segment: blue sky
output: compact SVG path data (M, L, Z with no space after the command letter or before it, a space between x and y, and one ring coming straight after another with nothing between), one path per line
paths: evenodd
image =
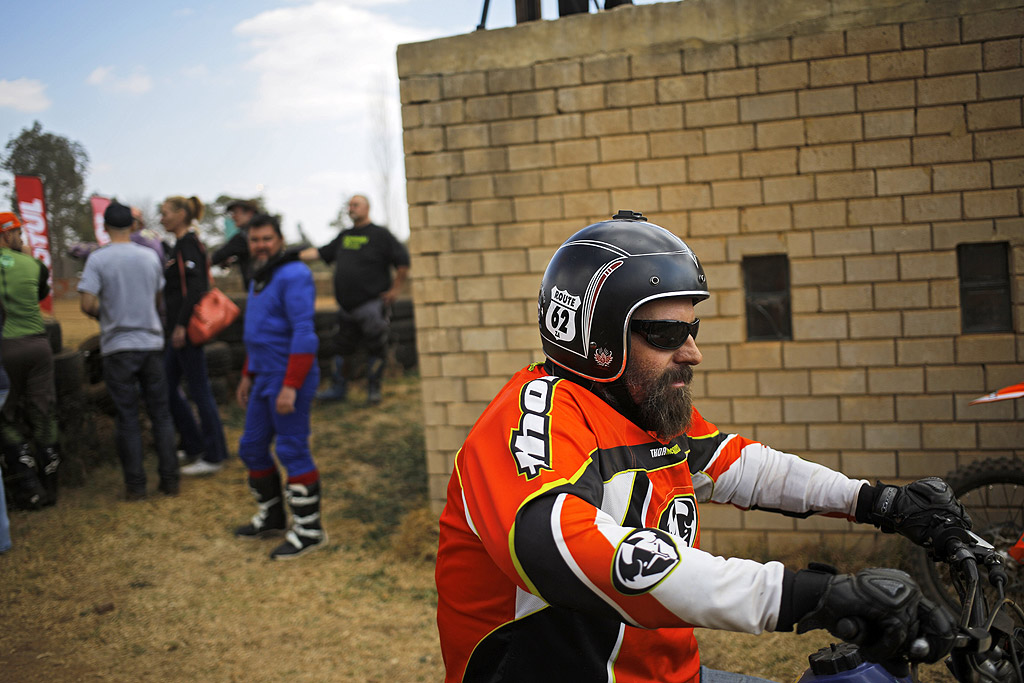
M317 0L225 0L213 2L120 1L78 2L39 0L31 3L8 3L4 10L5 36L0 71L0 145L38 119L46 130L82 143L91 158L87 190L153 209L166 195L194 195L210 202L221 194L265 197L269 209L283 215L287 239L297 239L299 222L314 242L324 242L335 234L328 225L350 193L369 194L374 221L388 223L400 238L408 236L395 53L398 44L468 33L478 25L484 0ZM492 0L487 25L489 29L513 25L514 0ZM386 202L376 156L391 145L393 197ZM556 0L541 0L545 19L555 18Z

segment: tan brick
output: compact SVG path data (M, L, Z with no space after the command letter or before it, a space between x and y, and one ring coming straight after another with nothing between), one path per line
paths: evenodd
M982 69L982 49L980 43L930 48L926 51L927 72L929 76L945 74L979 71Z
M739 232L739 218L737 209L718 209L703 211L695 211L690 214L690 234L701 236L734 234Z
M762 181L764 203L768 204L784 202L804 202L814 198L814 189L813 176L788 176L776 178L766 177ZM793 158L786 163L795 165L795 150L788 150ZM746 177L746 167L744 167L744 177Z
M793 315L793 329L794 339L804 340L845 339L848 334L846 316L841 314L826 314L819 313L812 315Z
M904 208L906 220L913 222L920 221L957 220L961 219L961 207L960 194L937 194L918 196L910 196L904 197Z
M888 254L872 256L850 257L844 259L846 282L871 282L878 283L898 279L898 269L897 258L893 255Z
M518 119L491 123L489 127L491 144L496 147L519 144L532 143L537 141L536 126L534 119Z
M817 60L810 62L810 81L811 87L823 87L866 82L868 78L868 61L866 56L850 56L830 59Z
M582 67L580 61L559 61L534 64L534 73L535 87L539 89L557 87L568 87L582 84Z
M898 169L880 169L876 172L877 178L877 194L882 195L898 195L928 192L930 188L931 175L928 167L910 167Z
M677 130L683 127L683 107L679 104L664 104L645 107L636 107L632 109L631 114L632 119L631 130L637 132Z
M427 180L409 180L407 184L407 198L410 203L438 203L447 201L449 197L448 190L448 181L444 178L432 178ZM455 196L454 199L464 199L467 197L461 196Z
M783 360L786 368L833 368L838 365L837 348L837 341L813 342L794 341L783 343Z
M706 153L711 154L726 152L750 150L754 148L754 137L755 133L753 125L740 125L736 126L711 127L704 130L705 140L704 146Z
M470 98L465 103L466 120L470 122L489 121L508 118L510 111L509 96L504 94Z
M553 146L549 143L512 146L508 148L508 168L513 171L549 167L554 165L554 153Z
M895 224L902 221L902 203L899 197L887 198L852 199L848 205L848 222L850 226L863 225Z
M656 83L657 101L661 103L671 103L698 100L705 98L706 87L704 74L696 74L694 75L678 76L659 78Z
M947 44L954 44L959 42L960 34L959 22L957 18L941 18L943 19L927 20L903 25L903 42L905 48L924 47Z
M450 74L443 77L442 82L443 98L450 99L472 97L486 94L486 72L471 72L470 73Z
M563 204L564 214L567 218L576 216L587 217L605 215L609 215L613 212L610 201L610 193L602 191L569 193L563 195Z
M803 62L780 64L758 67L757 74L758 91L764 93L791 90L799 90L807 87L809 81L808 66Z
M910 136L915 133L915 118L913 109L898 110L867 113L863 115L864 131L864 139Z
M686 159L666 159L662 160L638 161L638 178L639 184L644 186L653 185L671 185L686 182Z
M520 223L515 225L505 225L499 226L499 247L503 249L529 248L533 245L541 243L541 238L542 232L540 223Z
M900 313L896 312L868 312L864 313L854 312L849 315L850 337L856 339L890 338L900 336L902 325Z
M950 335L958 334L960 325L960 315L957 309L940 310L918 311L907 311L903 313L903 333L909 337L920 337Z
M792 59L797 60L839 56L845 53L845 36L841 31L832 33L821 33L804 36L793 36L792 41Z
M753 372L747 371L743 372L718 372L708 377L708 397L722 396L731 398L740 395L749 395L755 385L757 375Z
M710 185L702 184L698 185L668 185L660 187L660 202L663 210L678 210L703 209L711 207L711 200Z
M874 196L875 180L873 171L853 171L855 172L822 174L816 176L816 194L819 199L829 199Z
M481 258L480 254L476 253L447 253L438 256L438 275L442 277L467 276L479 275L483 274ZM449 312L446 309L441 311L443 313Z
M758 373L757 393L762 396L806 395L810 390L809 373L805 370L794 371L790 370L783 371L762 371Z
M635 79L678 74L682 72L682 56L680 51L674 50L670 52L642 53L633 55L631 61L631 75Z
M929 304L929 288L927 282L898 282L894 283L876 283L875 288L875 310L901 310L915 308L927 308Z
M784 62L789 60L790 49L789 40L785 38L780 38L740 44L738 48L737 58L739 66L746 66Z
M984 99L999 99L1009 97L1019 97L1024 95L1024 69L1018 68L978 74L980 96Z
M976 103L967 105L967 124L968 130L982 130L1000 128L1021 127L1021 108L1019 100L998 100L989 102Z
M699 72L734 68L736 64L735 46L729 44L722 44L718 45L709 45L698 48L685 49L683 53L684 67L687 72Z
M787 205L780 205L776 206L743 208L741 212L741 227L744 232L784 231L791 229L792 225L791 208Z
M759 123L756 126L756 136L758 148L763 149L794 146L800 146L806 144L804 124L800 119L792 121L786 121Z
M872 396L857 396L853 397L840 397L839 401L841 418L843 422L891 422L894 418L894 402L892 397ZM858 476L849 469L843 469L848 476Z
M1015 157L1024 156L1024 129L993 132L980 132L975 135L976 159L982 159Z
M452 249L459 251L464 250L468 251L497 248L496 230L493 225L482 225L467 227L460 226L458 230L453 231L452 238Z
M1024 426L1019 423L1008 424L988 423L980 423L978 427L978 445L984 449L1004 449L1019 448L1020 444L1024 442Z
M954 363L954 348L952 339L897 339L897 365L919 365L923 363L927 365L944 364L948 365ZM929 381L928 391L934 391ZM926 371L926 380L929 375Z
M915 90L915 80L902 80L860 85L856 86L856 93L857 109L861 111L869 111L912 107L916 105Z
M911 159L911 146L909 140L890 140L858 143L854 147L856 168L874 168L910 165Z
M942 165L933 166L933 175L934 191L941 192L956 190L981 189L991 187L991 171L989 162Z
M733 399L732 404L734 421L745 422L773 422L777 423L782 421L782 403L781 399L763 398L750 398L748 399Z
M460 155L449 155L454 157L451 165L458 168L439 170L432 175L456 175L463 172L472 174L507 170L507 155L503 149L476 149L467 151Z
M418 107L423 125L432 126L447 125L461 123L464 121L464 106L461 100L448 101L425 103Z
M921 106L974 101L978 98L978 77L972 73L960 75L926 78L918 80L918 105Z
M539 118L536 123L537 129L536 140L543 141L561 140L581 137L583 132L582 123L582 116L578 114L567 114Z
M559 88L556 95L558 112L564 113L582 111L591 111L601 109L605 106L604 95L604 86L599 84Z
M896 25L888 25L884 26L874 26L847 30L847 53L854 54L864 52L879 52L889 50L899 49L901 44L900 27Z
M868 368L868 392L874 394L919 394L924 392L924 375L923 368L917 367L908 368ZM893 362L891 356L889 363Z
M1024 58L1022 54L1020 38L1012 38L1004 40L996 40L983 43L983 63L986 70L1010 68L1024 65Z
M963 105L953 105L919 108L917 112L917 135L950 134L961 136L966 132L966 122Z
M552 194L585 190L589 188L589 176L586 166L577 166L547 169L542 172L542 191L546 194Z
M870 79L875 82L919 77L924 75L925 67L924 50L914 50L910 51L893 52L869 55L869 67Z
M953 419L953 401L951 396L896 396L896 404L897 420L903 422L911 421L922 422ZM928 430L926 425L925 431L927 435Z
M630 74L630 61L627 55L614 55L612 56L601 56L584 59L582 63L583 69L583 83L592 83L612 81L619 81L628 79Z
M936 365L925 367L927 392L931 393L958 392L980 392L985 390L984 375L983 369L979 366Z
M811 394L816 395L837 395L841 396L863 394L867 392L866 369L819 369L821 370L810 370Z
M1024 159L1015 159L1017 160L994 161L992 166L993 184L996 187L1017 187L1024 186Z
M886 448L905 449L917 449L921 447L921 438L919 425L884 424L873 426L869 429L865 429L865 447L869 449L882 449Z
M548 115L557 113L555 101L555 90L548 90L515 93L510 96L511 115L513 118Z
M413 76L400 79L400 85L401 103L406 104L441 100L441 78L437 76Z
M843 86L834 88L827 88L812 90L803 90L798 92L798 107L800 116L806 117L851 112L855 111L855 86Z
M655 80L651 78L637 81L629 81L610 83L606 84L606 103L609 108L619 108L633 106L656 104L657 96Z
M934 279L938 277L951 277L956 271L956 259L955 252L950 250L939 252L899 254L901 279L906 280L921 280Z
M508 199L489 199L485 200L477 200L470 203L470 222L475 225L508 222L513 219L512 206L512 202Z
M797 110L796 95L790 92L741 97L739 101L740 111L740 120L747 122L757 122L771 120L790 119L796 116Z
M836 202L817 202L793 205L794 225L797 229L812 228L825 228L842 226L846 225L847 214L845 201Z
M1016 360L1015 337L1010 334L989 334L987 335L968 335L960 337L956 340L956 361L960 364L983 363L987 364L1000 363L1012 363Z
M956 449L972 449L977 447L978 442L975 424L922 424L923 437L922 444L924 448L941 450ZM932 417L933 421L940 418Z
M963 20L963 41L970 42L1024 34L1024 9L1018 8L965 16Z
M504 197L540 194L540 172L532 170L512 173L499 174L495 176L495 196Z
M644 212L653 213L659 210L659 193L657 188L650 187L642 188L636 188L612 189L612 205L618 207L636 207L644 210Z
M560 196L541 195L530 197L513 197L513 211L517 221L536 221L562 217L561 200Z
M685 108L685 119L687 127L695 128L713 125L733 124L739 122L739 115L738 102L736 98L723 99L686 103Z
M657 132L649 134L651 146L651 156L655 158L662 157L676 157L703 154L703 136L701 131L697 130L681 131Z
M744 206L761 203L761 188L759 180L739 180L735 181L721 181L712 183L712 196L713 206L718 207Z
M428 128L418 128L404 131L403 135L404 147L407 153L414 153L435 152L443 150L445 146L444 135L442 128L438 127L430 127Z
M807 139L807 144L816 144L855 141L863 139L862 124L862 118L860 114L850 114L845 115L822 117L814 117L805 119Z
M973 158L973 149L971 136L967 135L961 136L933 136L914 138L912 150L913 154L913 163L917 165L936 164L945 162L968 161Z
M782 175L793 175L797 173L797 154L795 149L784 149L782 150L758 151L744 152L741 157L742 176L746 178L753 177L762 177Z
M996 190L969 192L964 193L963 201L964 217L969 218L981 218L1003 216L1018 216L1021 212L1016 189L1006 189L1004 190Z
M895 358L894 344L892 340L869 340L865 341L848 341L841 343L839 348L840 358L840 366L845 367L869 367L869 392L874 393L886 393L874 391L871 387L871 373L876 372L871 366L884 366L893 365Z
M457 200L488 198L494 196L493 177L489 176L463 176L452 178L450 182L451 194L452 199ZM439 201L446 199L446 193L432 190L436 194L432 195Z
M615 188L636 185L636 162L619 162L615 163L599 164L590 166L591 188Z
M693 157L689 159L689 177L691 181L706 181L711 180L734 179L739 177L739 155L734 153Z
M826 256L856 254L871 253L872 237L870 229L820 230L815 233L814 244L815 254L819 256Z
M487 72L487 91L492 94L516 92L533 89L533 70L531 66L500 69L495 69Z
M837 397L787 397L783 399L784 419L786 423L833 423L839 421L839 401ZM755 417L754 422L762 422L766 420Z
M804 147L799 150L799 165L800 173L812 173L826 171L853 170L853 146L849 144L835 144L833 145L822 145L810 147Z
M707 97L716 98L752 94L757 92L757 71L754 67L724 71L715 71L707 74Z
M871 286L867 284L849 284L847 285L823 286L820 291L821 309L825 311L864 310L872 308Z
M629 111L624 109L610 110L584 113L584 135L588 137L597 137L627 133L631 132Z
M605 162L642 159L649 156L648 139L646 135L638 134L611 136L603 137L599 139L601 161Z
M450 203L433 205L427 206L427 222L430 227L444 227L465 225L468 221L468 205L466 202Z

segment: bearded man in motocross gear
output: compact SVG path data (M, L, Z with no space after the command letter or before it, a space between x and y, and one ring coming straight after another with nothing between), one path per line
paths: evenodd
M844 576L821 564L794 573L780 563L718 557L700 550L701 505L719 503L798 516L821 514L870 523L927 545L932 525L970 526L969 518L942 480L927 479L901 487L867 483L735 434L723 434L691 404L692 367L701 362L695 306L711 295L699 259L681 239L635 212L621 211L610 220L591 225L569 238L552 257L543 278L537 307L545 360L514 374L479 418L457 455L441 520L437 563L438 623L447 681L538 681L695 682L757 680L700 666L694 626L753 633L821 628L861 645L863 655L897 672L906 668L905 654L915 639L928 641L926 661L937 661L951 649L956 628L948 612L926 600L908 574L890 569L870 569Z

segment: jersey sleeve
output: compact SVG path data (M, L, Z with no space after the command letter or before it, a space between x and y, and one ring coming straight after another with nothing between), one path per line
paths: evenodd
M800 517L818 514L846 517L853 521L859 492L865 481L852 479L841 473L824 466L778 450L736 434L723 434L712 424L706 421L695 409L691 428L687 435L690 441L694 484L699 500L732 504L743 509L762 509Z
M284 290L287 294L288 301L284 309L288 317L292 333L289 349L289 355L284 384L297 389L301 387L317 357L318 341L313 320L315 305L315 287L311 272L305 265L297 263L286 271L280 274L288 279Z
M522 589L548 603L646 628L699 626L757 633L774 627L778 615L784 570L780 563L761 564L750 560L716 557L687 545L684 540L661 529L626 526L601 509L604 484L600 464L594 457L599 445L581 408L558 385L558 380L550 377L526 383L520 394L518 415L507 415L487 432L495 435L503 423L508 442L493 441L486 452L464 448L456 462L468 522L496 564Z

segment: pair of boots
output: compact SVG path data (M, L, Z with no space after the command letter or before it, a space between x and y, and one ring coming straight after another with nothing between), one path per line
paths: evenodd
M344 357L336 356L333 362L332 385L328 388L316 394L316 399L323 401L345 401L347 397L347 381L344 370ZM385 358L381 356L370 356L367 360L367 402L372 405L380 403L382 399L381 383L385 366Z
M53 505L57 502L59 484L58 473L60 462L59 450L56 444L43 447L37 455L33 455L31 445L27 443L12 445L6 445L3 450L8 472L8 481L12 483L11 490L13 502L19 508L29 510L37 510L45 506Z
M320 509L320 480L310 484L288 483L284 495L292 512L293 522L291 529L287 529L286 514L282 495L280 475L276 468L269 476L257 477L249 476L249 486L259 508L249 523L236 529L236 537L257 539L279 535L286 530L285 541L270 553L270 558L276 560L293 559L327 544L327 536L322 527Z

